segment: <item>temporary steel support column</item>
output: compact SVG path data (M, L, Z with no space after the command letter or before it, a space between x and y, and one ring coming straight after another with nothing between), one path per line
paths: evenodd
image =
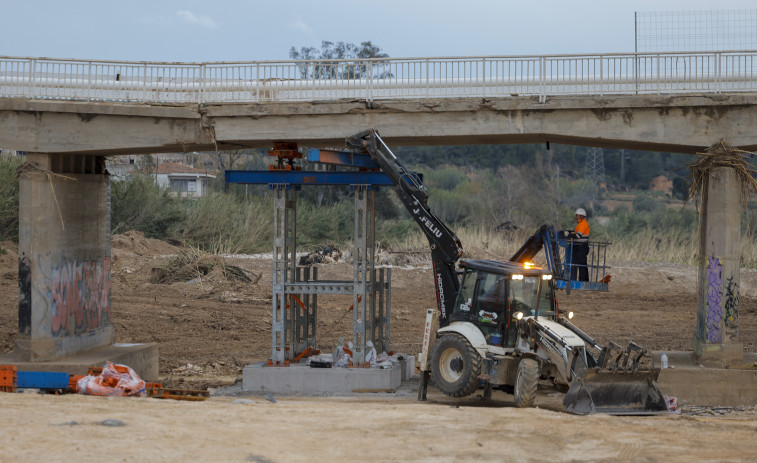
M286 316L288 303L286 295L285 285L294 281L296 276L296 189L289 185L277 184L271 186L274 192L274 221L273 262L272 326L272 364L277 365L283 365L287 359L286 353L288 345L292 344L290 337L294 335L291 317Z
M354 265L353 328L354 360L360 363L365 362L366 347L367 340L371 340L378 352L389 348L389 304L384 305L389 299L384 300L384 269L379 269L379 284L377 284L377 276L375 266L375 190L366 185L354 185L355 202L354 246L355 250L353 261Z
M375 268L375 188L371 185L350 185L355 194L353 281L318 281L318 267L297 267L296 248L296 192L299 185L275 184L270 186L274 193L274 239L273 262L272 333L272 349L271 364L277 366L286 365L309 348L317 349L317 303L319 294L341 294L353 296L353 360L357 365L366 362L367 342L371 341L378 352L390 350L391 269Z

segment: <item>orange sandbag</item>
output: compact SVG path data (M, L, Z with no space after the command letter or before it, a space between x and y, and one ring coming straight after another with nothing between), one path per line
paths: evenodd
M88 395L109 396L133 396L146 397L145 382L130 367L123 365L116 365L108 361L99 375L95 376L90 375L82 378L77 382L77 392Z

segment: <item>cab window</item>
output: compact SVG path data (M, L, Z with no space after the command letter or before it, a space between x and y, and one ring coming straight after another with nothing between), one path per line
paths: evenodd
M485 337L488 344L503 346L503 329L506 324L507 293L506 286L507 279L504 275L490 274L485 274L484 278L480 278L477 286L475 320Z
M456 317L453 319L462 319L467 318L467 314L471 313L471 307L473 303L473 298L476 282L476 272L470 270L466 270L463 276L461 285L457 296L455 305L453 309L453 313Z
M553 297L552 286L548 280L544 280L538 275L534 276L525 276L520 279L513 279L510 283L510 289L509 296L512 301L512 312L523 312L524 316L535 316L538 307L538 316L554 316L553 305ZM541 294L538 293L541 285Z

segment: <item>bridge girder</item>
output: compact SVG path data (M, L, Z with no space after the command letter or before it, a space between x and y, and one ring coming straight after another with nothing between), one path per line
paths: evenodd
M158 105L99 102L73 102L18 99L0 99L0 147L39 153L93 154L135 154L270 147L274 141L286 140L313 147L342 147L345 137L367 128L377 128L392 145L445 145L537 143L547 142L600 147L688 153L701 151L722 137L734 146L751 151L757 149L757 94L708 94L681 96L655 96L553 97L541 103L537 97L516 97L485 100L480 99L400 100L367 103L363 101L339 101L298 103L183 105Z

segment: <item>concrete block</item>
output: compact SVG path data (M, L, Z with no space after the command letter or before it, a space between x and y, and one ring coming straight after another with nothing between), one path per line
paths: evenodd
M670 368L662 369L657 382L663 394L676 397L680 405L717 406L754 406L757 402L757 354L744 354L744 360L748 363L744 363L738 368L716 368L701 366L694 352L666 352ZM654 356L656 365L660 365L660 352L655 352Z
M407 356L399 361L400 366L402 374L401 377L402 381L410 380L415 374L415 368L416 364L415 360L415 356Z
M113 344L113 345L95 349L68 357L45 362L28 362L25 356L19 354L15 351L0 355L0 365L16 365L18 370L25 371L60 372L78 375L85 375L90 367L101 367L108 361L129 366L146 381L154 382L158 380L159 369L158 354L158 346L154 344Z
M695 342L694 347L700 364L706 367L715 368L736 368L744 363L743 343L717 344L709 343L702 341L695 334Z
M319 395L324 394L343 394L357 391L378 390L395 390L401 385L402 373L399 365L395 365L389 369L367 368L312 368L303 364L295 364L288 367L270 367L266 365L255 364L246 366L243 371L242 386L242 391L260 392L263 388L267 391L277 393L295 393Z

